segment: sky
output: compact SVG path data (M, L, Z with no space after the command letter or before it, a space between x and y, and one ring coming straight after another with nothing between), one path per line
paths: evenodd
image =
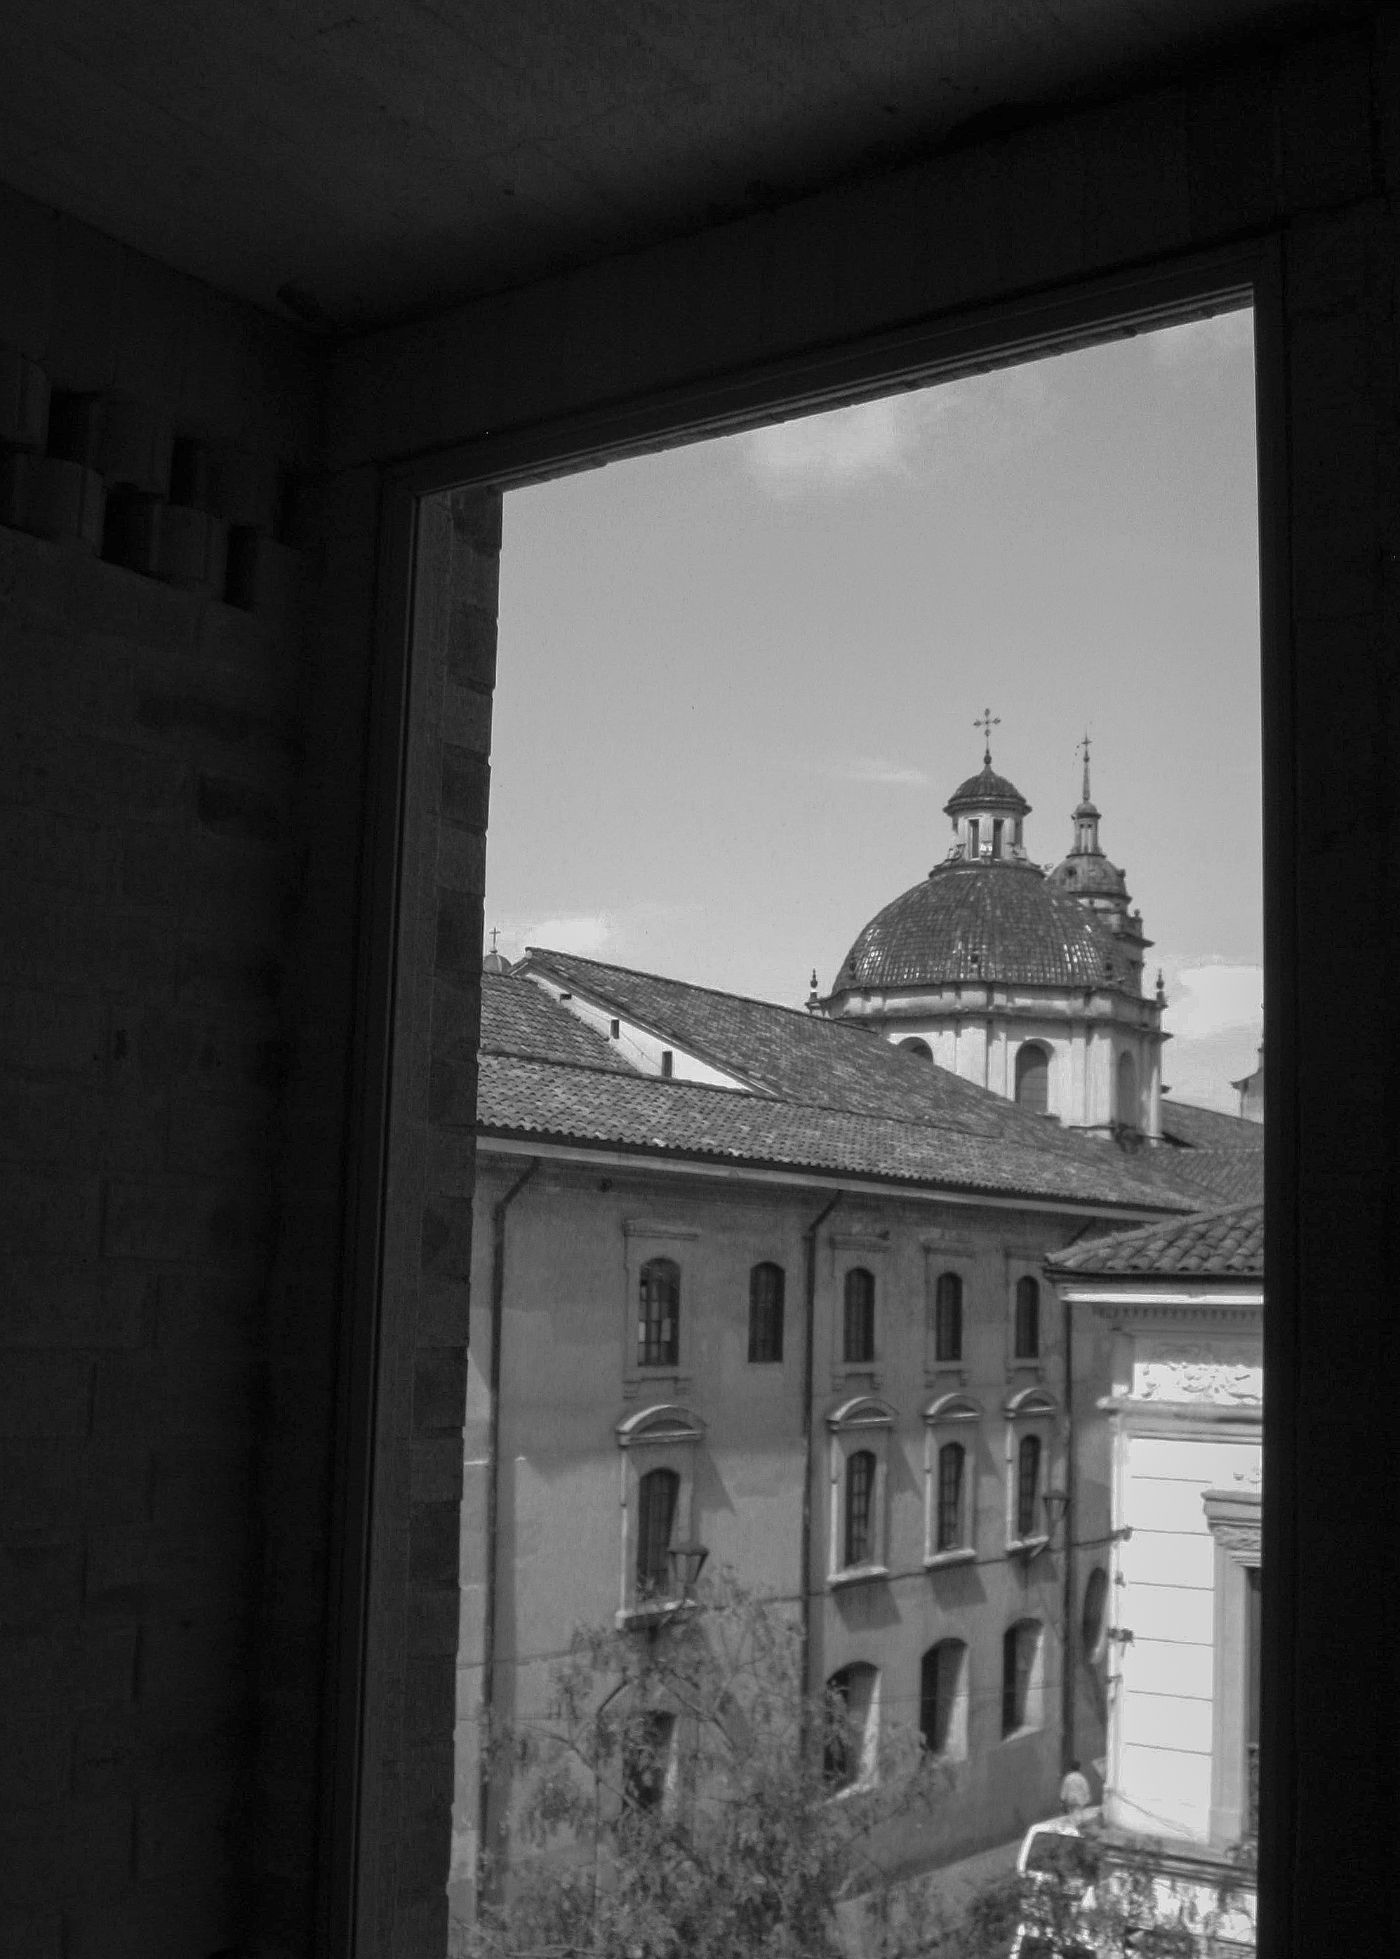
M943 857L952 832L941 805L983 759L976 717L991 708L993 764L1030 800L1026 848L1047 866L1068 851L1086 727L1104 850L1125 872L1169 994L1164 1078L1181 1098L1234 1109L1230 1080L1251 1070L1263 1020L1257 531L1250 315L1238 313L510 491L505 502L486 917L508 957L542 944L763 998L800 1004L814 967L825 992L861 926Z

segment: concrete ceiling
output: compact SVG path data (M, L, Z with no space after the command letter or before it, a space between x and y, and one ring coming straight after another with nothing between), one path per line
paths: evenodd
M1304 0L494 0L8 0L0 13L0 179L161 259L267 308L338 326L395 319L796 198L1027 116L1179 74L1209 58L1367 8Z

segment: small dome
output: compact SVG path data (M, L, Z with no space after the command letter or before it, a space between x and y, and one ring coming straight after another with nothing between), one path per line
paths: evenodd
M939 864L925 881L900 895L865 926L843 961L832 992L903 989L982 980L1073 987L1120 985L1130 978L1113 934L1067 892L1054 888L1037 866L1008 860L956 861Z
M1126 875L1101 853L1073 852L1050 871L1046 880L1054 887L1079 896L1107 896L1127 901Z
M485 975L509 975L512 971L512 963L494 947L483 956L482 970Z
M1009 780L993 771L988 762L979 773L963 782L955 791L944 808L944 813L954 817L962 809L1006 808L1021 816L1029 814L1031 807L1018 790Z

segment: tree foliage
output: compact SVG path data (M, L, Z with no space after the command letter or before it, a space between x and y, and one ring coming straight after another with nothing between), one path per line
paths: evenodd
M480 1905L469 1951L478 1959L699 1959L845 1959L853 1913L863 1920L861 1949L885 1959L927 1950L928 1924L915 1898L897 1895L878 1853L881 1826L894 1811L935 1802L942 1780L910 1736L883 1739L876 1760L839 1694L813 1704L801 1692L799 1635L790 1611L723 1581L705 1589L698 1607L672 1610L641 1629L579 1631L556 1674L547 1717L495 1742L499 1760L510 1759L513 1788L510 1862Z

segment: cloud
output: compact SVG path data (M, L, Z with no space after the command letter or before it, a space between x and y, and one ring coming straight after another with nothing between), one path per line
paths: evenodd
M1264 977L1261 965L1211 962L1178 967L1174 975L1168 974L1168 1006L1163 1020L1168 1032L1181 1041L1203 1041L1221 1033L1258 1029L1262 1024Z
M930 778L924 771L879 757L860 757L834 763L820 771L830 778L856 784L924 789L929 786Z
M1253 313L1248 307L1151 333L1146 339L1155 363L1169 371L1180 372L1215 363L1238 353L1253 351Z
M601 911L591 913L575 913L543 918L521 919L508 918L498 921L502 951L512 959L519 958L528 944L583 956L596 956L606 949L616 932L612 914Z
M916 462L926 468L934 454L944 468L956 467L958 453L974 448L982 456L1025 442L1033 427L1043 428L1049 388L1042 366L1024 365L898 394L847 408L794 418L737 438L744 465L761 487L778 497L837 492L891 478L908 478Z

